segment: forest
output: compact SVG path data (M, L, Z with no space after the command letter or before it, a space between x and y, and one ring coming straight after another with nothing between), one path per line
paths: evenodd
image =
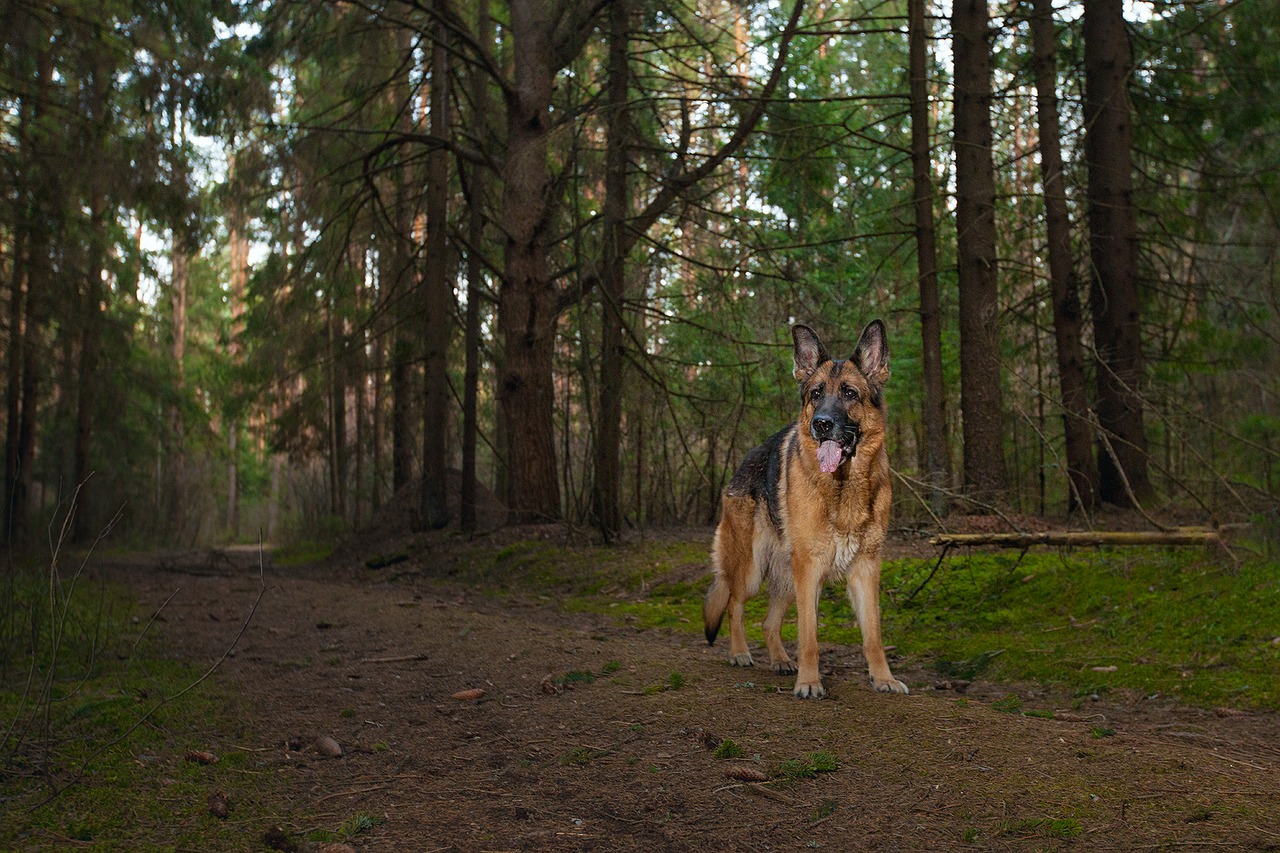
M11 545L38 544L59 524L79 539L186 545L336 537L391 511L410 515L418 529L555 521L597 529L607 542L636 528L714 523L719 492L746 451L795 416L789 325L808 323L842 356L873 317L886 321L893 366L887 391L898 525L956 512L1093 517L1102 507L1172 511L1201 523L1243 519L1280 530L1280 17L1272 0L780 0L382 0L152 3L141 0L9 0L0 9L0 355L5 393L3 538Z

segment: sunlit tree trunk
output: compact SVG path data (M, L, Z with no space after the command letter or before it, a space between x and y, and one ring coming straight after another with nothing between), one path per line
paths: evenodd
M248 276L248 240L245 234L245 219L240 187L237 182L236 165L237 156L234 149L229 157L228 174L229 193L228 210L228 243L229 277L228 307L230 314L230 323L227 353L230 364L234 366L240 362L243 350L244 316ZM230 536L234 538L238 535L240 498L238 480L237 433L240 414L237 408L227 412L228 472L226 523Z

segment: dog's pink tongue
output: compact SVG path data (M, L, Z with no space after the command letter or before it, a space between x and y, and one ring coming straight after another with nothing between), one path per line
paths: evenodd
M820 444L817 451L817 455L821 471L825 473L834 473L840 465L842 454L841 446L836 441L828 440Z

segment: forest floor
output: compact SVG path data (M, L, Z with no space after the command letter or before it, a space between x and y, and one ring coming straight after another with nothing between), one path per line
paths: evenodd
M1037 685L949 684L911 658L891 661L912 695L876 695L867 685L859 648L822 643L825 701L796 700L788 676L728 666L723 642L709 649L697 624L642 628L615 614L572 608L554 585L514 585L466 568L503 548L494 536L473 544L443 533L385 559L348 551L316 566L278 567L251 550L110 560L103 570L130 589L144 611L157 611L167 653L205 666L231 650L214 677L233 699L225 715L207 721L209 751L249 753L239 786L224 791L248 849L318 849L304 839L310 827L344 824L347 843L357 850L829 850L1064 849L1119 850L1202 848L1280 850L1280 717L1271 712L1203 709L1113 691L1084 705ZM705 581L704 542L695 531L687 560L667 573L696 587ZM633 602L645 591L608 583L609 566L601 566L597 592ZM1001 711L1011 692L1053 712L1037 716ZM557 528L499 534L555 540ZM323 755L325 736L337 742L341 756Z

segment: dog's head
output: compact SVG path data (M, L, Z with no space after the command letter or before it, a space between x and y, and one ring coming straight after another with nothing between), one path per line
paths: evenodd
M816 453L820 471L832 474L857 454L860 445L878 447L883 439L885 416L882 389L890 374L888 348L884 324L878 319L866 325L850 358L832 360L815 332L806 325L796 325L792 328L794 343L794 376L800 384L801 398L800 430L802 442L807 451Z

